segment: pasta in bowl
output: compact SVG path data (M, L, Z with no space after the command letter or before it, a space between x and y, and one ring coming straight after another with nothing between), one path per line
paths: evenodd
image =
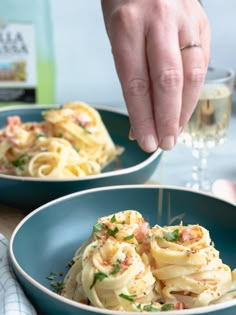
M187 309L205 306L221 302L228 299L236 298L236 269L232 271L229 266L223 263L216 248L211 240L208 230L198 225L178 225L162 227L156 224L152 229L139 212L132 210L126 210L99 219L93 227L92 235L76 252L72 259L73 263L63 282L60 294L65 297L85 304L118 311L149 312Z
M113 315L124 314L131 315L150 312L160 314L166 311L171 315L219 314L234 315L236 310L235 273L236 258L234 246L236 240L235 229L236 214L234 205L207 194L174 187L159 187L155 185L127 185L92 189L72 194L53 201L35 210L20 223L13 234L10 246L10 255L16 275L35 306L46 315L102 314Z
M77 191L102 186L122 184L142 184L148 180L158 165L162 155L161 149L149 154L141 150L135 141L130 141L128 137L130 125L128 115L124 112L103 106L88 105L83 102L69 102L60 106L39 105L11 106L0 108L0 187L1 191L0 202L15 207L30 210L58 197ZM15 199L11 198L14 193Z
M82 102L69 102L56 109L50 109L42 112L43 121L37 122L29 122L23 123L20 116L11 116L7 117L7 125L0 130L0 172L4 174L45 178L73 178L86 176L101 173L102 170L119 155L123 153L123 148L115 145L112 140L104 124L98 111L90 106Z

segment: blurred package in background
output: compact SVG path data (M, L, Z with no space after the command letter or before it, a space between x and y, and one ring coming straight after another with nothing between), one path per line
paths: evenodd
M1 0L0 3L0 106L7 105L31 103L46 104L50 104L54 103L55 79L55 72L54 61L50 4L48 0Z

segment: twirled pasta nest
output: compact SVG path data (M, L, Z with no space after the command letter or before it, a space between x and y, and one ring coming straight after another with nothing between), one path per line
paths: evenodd
M222 262L207 230L199 225L180 225L162 227L157 225L151 228L139 212L132 210L126 210L105 217L99 218L93 229L91 236L76 252L73 260L73 264L66 276L61 294L65 297L83 303L103 308L122 311L153 312L151 311L191 308L217 303L233 297L231 291L235 284L235 272Z

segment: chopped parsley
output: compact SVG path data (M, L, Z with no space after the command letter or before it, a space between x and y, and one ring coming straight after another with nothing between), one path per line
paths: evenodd
M108 277L106 274L101 272L98 272L94 274L94 277L93 282L90 287L90 289L92 289L96 283L98 279L100 281L101 281Z
M78 153L80 150L77 146L73 145L73 149Z
M64 282L62 281L57 281L59 282L54 281L52 282L51 282L50 286L51 286L54 292L60 295L61 294L64 287Z
M101 223L97 222L93 227L93 230L94 232L98 232L102 231L102 230L104 227Z
M24 169L25 162L25 158L28 156L24 154L19 156L15 159L16 160L11 161L12 165L22 170Z
M174 305L172 304L164 304L161 309L161 311L166 311L173 310L174 309Z
M141 304L136 304L138 305L135 305L137 309L141 311Z
M67 266L71 268L75 263L76 262L72 259L68 264L69 265Z
M116 227L115 226L114 230L108 229L107 232L109 235L114 237L119 231L120 230Z
M91 132L87 129L85 125L84 125L80 122L79 121L79 125L83 130L83 131L89 134L91 134Z
M52 272L46 277L48 280L55 280L55 279L57 276L57 274Z
M180 236L179 230L177 229L176 229L172 232L164 232L164 237L167 241L171 241L174 242L179 240Z
M120 297L127 300L131 302L132 302L136 301L133 299L137 296L135 295L127 295L122 293L118 295L120 296Z
M111 223L115 223L117 220L116 221L116 217L117 216L113 215L110 221Z
M59 273L59 275L53 272L52 272L45 278L51 281L50 284L51 287L53 291L54 292L60 295L61 294L64 287L64 282L60 280L61 281L56 281L56 279L58 276L62 277L64 273L62 272Z
M151 312L156 312L161 310L157 308L152 306L152 304L148 304L150 305L145 305L143 308L144 311Z
M34 136L36 139L37 139L41 137L42 137L46 136L44 134L40 134L36 132L35 131Z
M122 269L121 267L120 269L119 262L118 264L114 264L112 265L113 269L110 273L110 275L113 275L120 272Z
M124 237L124 241L128 241L134 238L134 234L132 234L126 237Z

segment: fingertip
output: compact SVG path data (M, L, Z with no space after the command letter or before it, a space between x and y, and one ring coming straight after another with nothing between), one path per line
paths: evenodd
M129 139L132 141L137 140L138 143L142 150L143 150L146 152L151 153L157 150L158 148L158 141L155 136L151 134L143 136L140 137L140 139L136 139L134 132L132 127L131 126L129 133Z
M146 135L141 138L139 142L140 145L143 150L149 153L156 151L158 148L158 142L157 140L153 135L149 134L150 135Z
M162 140L160 146L163 150L172 150L174 148L175 144L175 140L174 136L165 136Z
M131 126L129 133L129 140L133 141L136 140L133 129L132 128Z

